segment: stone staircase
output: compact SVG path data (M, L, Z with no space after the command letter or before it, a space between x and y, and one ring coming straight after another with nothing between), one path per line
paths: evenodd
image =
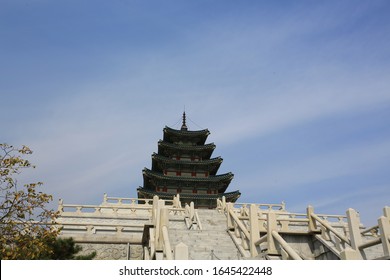
M169 230L169 236L172 249L181 242L188 246L189 252L189 259L192 260L212 260L210 259L219 260L240 259L240 255L238 250L227 232L227 227L226 216L218 211L217 209L197 209L198 215L202 226L202 230L188 230L183 220L170 221Z

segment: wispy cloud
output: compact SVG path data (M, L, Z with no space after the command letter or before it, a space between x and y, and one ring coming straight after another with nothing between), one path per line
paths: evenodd
M385 169L389 162L389 135L384 128L389 124L388 115L376 116L390 106L390 88L387 75L390 69L388 50L390 46L390 22L384 11L389 8L386 1L313 3L309 2L281 5L274 3L227 3L219 4L187 3L179 1L163 5L155 10L143 3L93 4L95 17L90 17L86 6L80 5L78 14L69 4L62 4L63 11L49 26L45 22L56 9L49 5L42 9L43 3L26 7L7 5L9 15L0 18L6 43L0 45L2 65L0 69L1 118L5 119L2 138L15 144L27 144L35 151L32 160L38 167L27 179L36 177L45 182L45 190L70 202L84 203L99 202L103 192L127 196L135 195L135 189L142 184L142 168L151 164L150 155L157 150L157 142L162 136L162 127L177 123L185 105L192 129L209 128L212 134L209 139L217 144L219 155L225 158L224 166L236 174L235 184L241 189L244 198L262 198L263 192L257 188L264 185L267 193L298 206L300 198L292 195L292 186L305 191L310 184L318 186L331 179L339 197L322 202L314 193L306 198L326 210L336 203L347 203L351 194L341 188L346 177L353 184L361 178L381 178L381 182L371 185L374 193L386 195L378 186L385 186L388 179ZM293 138L297 130L316 139L318 126L340 122L330 130L331 143L309 147ZM301 150L277 155L271 151L285 150L297 144ZM354 120L368 118L367 124L359 124ZM266 139L269 151L260 146ZM353 128L348 136L344 131L348 126ZM382 123L380 127L373 126L376 121ZM73 22L65 25L70 15ZM362 186L356 193L364 193ZM292 197L283 197L285 192Z

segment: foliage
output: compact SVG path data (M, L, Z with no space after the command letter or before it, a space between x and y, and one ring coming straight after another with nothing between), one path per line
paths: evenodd
M81 252L82 248L81 246L75 244L75 241L71 238L56 238L50 245L51 249L52 247L52 252L46 255L41 257L41 259L65 260L89 260L93 259L96 255L96 251L89 254L85 255L78 254Z
M57 213L52 210L46 209L46 205L52 200L52 196L37 190L43 183L32 183L19 187L15 178L23 169L34 168L29 161L23 158L33 153L28 147L24 146L20 148L16 148L7 144L0 144L0 255L1 259L39 259L44 255L53 252L51 245L55 241L59 231L53 225Z
M75 259L81 259L88 260L93 259L96 255L96 251L86 255L79 254L83 247L76 245L72 238L58 238L59 231L54 222L59 213L46 209L47 204L52 200L52 196L37 190L43 184L40 182L27 184L20 188L15 177L20 174L23 169L30 168L35 168L29 161L24 158L33 152L27 147L15 148L7 144L0 144L0 259L15 259L19 260L23 259L27 260L36 259L54 259L58 260Z

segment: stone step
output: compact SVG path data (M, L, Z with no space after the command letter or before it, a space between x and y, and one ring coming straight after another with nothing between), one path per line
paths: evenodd
M189 247L189 258L199 260L224 259L224 260L233 259L238 259L240 258L238 250L227 232L227 224L225 215L214 209L213 210L205 209L197 209L200 222L202 226L202 230L188 230L185 226L184 230L180 223L185 224L184 222L176 221L169 229L169 236L172 248L173 247L182 242Z

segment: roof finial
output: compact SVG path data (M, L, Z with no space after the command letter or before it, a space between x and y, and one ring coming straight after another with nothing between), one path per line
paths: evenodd
M183 130L187 131L188 129L186 123L186 115L184 110L183 114L183 118L182 116L183 120L181 128L181 130Z

